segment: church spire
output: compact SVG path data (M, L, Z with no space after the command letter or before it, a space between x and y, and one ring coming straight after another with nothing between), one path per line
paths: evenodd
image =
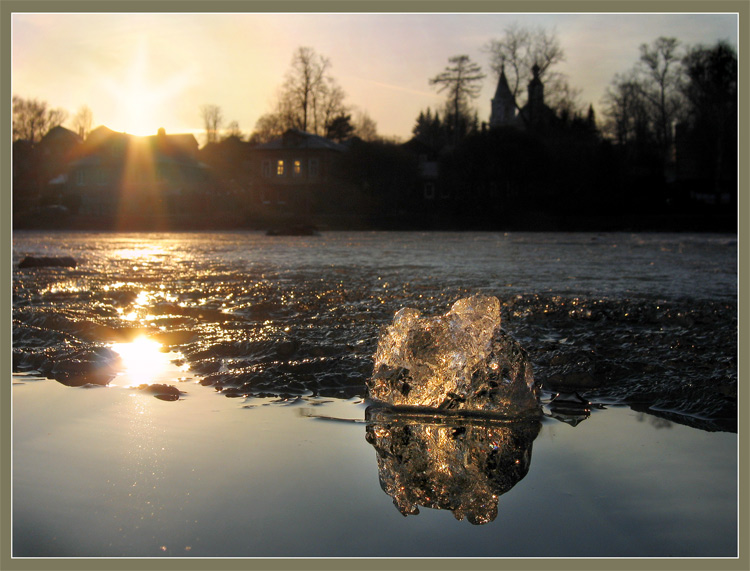
M504 62L501 69L495 95L491 102L490 127L509 124L515 121L516 106L515 99L510 89L504 70Z

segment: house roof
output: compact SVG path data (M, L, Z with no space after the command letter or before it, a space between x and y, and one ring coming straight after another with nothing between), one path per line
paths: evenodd
M266 150L297 149L326 149L336 151L345 151L346 147L329 139L297 129L288 129L282 136L267 143L256 146L255 149Z
M157 162L188 163L193 164L197 162L195 157L198 145L195 137L191 134L168 135L163 132L152 136L141 137L114 131L104 126L100 126L93 130L89 135L84 144L83 157L73 164L79 165L94 164L100 161L103 155L122 158L124 154L130 150L140 149L151 152Z
M62 126L56 126L49 130L42 139L41 143L46 143L52 141L63 141L68 142L71 144L78 144L82 142L82 140L80 136L74 132Z

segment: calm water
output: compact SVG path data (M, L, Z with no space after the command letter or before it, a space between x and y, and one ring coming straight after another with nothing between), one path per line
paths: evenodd
M737 243L734 236L649 234L328 233L315 237L268 237L255 233L148 234L32 233L14 234L14 265L25 255L73 255L79 266L13 271L14 547L15 556L142 556L203 557L328 556L511 557L610 556L735 556L737 547ZM478 292L497 296L502 302L503 327L527 349L543 391L541 422L490 426L373 415L364 390L379 332L403 305L440 314L456 299ZM167 383L184 392L176 402L133 387L144 383Z

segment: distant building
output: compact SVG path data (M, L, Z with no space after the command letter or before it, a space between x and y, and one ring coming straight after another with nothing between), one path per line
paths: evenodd
M509 87L503 65L495 94L491 102L491 111L489 123L490 127L497 127L507 125L515 125L517 121L516 108L516 101Z
M75 205L77 214L112 221L116 226L125 227L197 215L206 207L207 197L212 189L209 169L197 160L198 143L193 135L168 135L161 129L157 135L141 137L115 132L105 127L99 127L90 133L80 152L80 157L69 164L65 189L69 203Z
M419 139L419 137L415 137L401 146L416 157L417 173L417 198L420 198L429 203L449 198L449 194L446 187L440 185L439 176L439 153L430 145Z
M509 87L503 68L502 68L495 95L491 102L490 127L513 126L526 129L536 129L548 126L556 120L555 112L544 103L544 85L540 78L540 67L535 64L532 69L533 76L527 87L528 95L526 104L519 110L515 99Z
M252 190L255 202L265 213L280 213L304 215L333 213L340 210L347 199L347 190L341 175L342 158L348 147L325 138L296 129L289 129L279 138L249 149Z
M198 155L199 160L207 165L212 169L216 181L219 185L218 193L240 196L246 199L252 194L253 183L252 170L251 151L254 145L236 136L229 136L219 141L209 143L199 150Z
M68 164L79 156L82 140L77 134L61 126L56 126L49 130L37 144L21 140L13 143L13 177L14 211L19 212L28 211L43 205L60 203L60 189L66 178L65 174Z

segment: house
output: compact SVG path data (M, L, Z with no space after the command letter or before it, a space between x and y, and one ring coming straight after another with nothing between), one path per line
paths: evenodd
M61 183L65 181L65 172L69 163L78 157L83 141L77 134L61 126L56 126L49 130L39 142L35 144L29 141L19 140L13 142L13 180L14 210L17 214L28 213L41 206L60 203L60 193Z
M288 214L292 215L333 214L340 212L350 196L347 185L342 174L342 159L348 148L323 137L295 129L289 129L280 137L267 143L257 145L249 150L252 194L254 203L266 214Z
M219 193L247 197L252 193L253 182L251 174L251 164L250 151L253 147L252 143L242 140L239 136L232 135L219 141L207 143L198 153L199 160L210 167L215 175L216 183L220 185Z
M118 228L150 226L193 216L201 216L207 208L212 187L209 168L197 160L198 143L193 135L167 135L162 128L155 136L140 137L113 131L105 127L99 127L90 134L80 152L80 157L70 163L65 186L68 204L73 205L77 215L112 223Z
M402 145L405 150L413 154L417 160L417 190L420 197L429 202L438 199L444 199L450 197L446 187L439 188L439 154L434 147L425 142L418 137L414 137Z

